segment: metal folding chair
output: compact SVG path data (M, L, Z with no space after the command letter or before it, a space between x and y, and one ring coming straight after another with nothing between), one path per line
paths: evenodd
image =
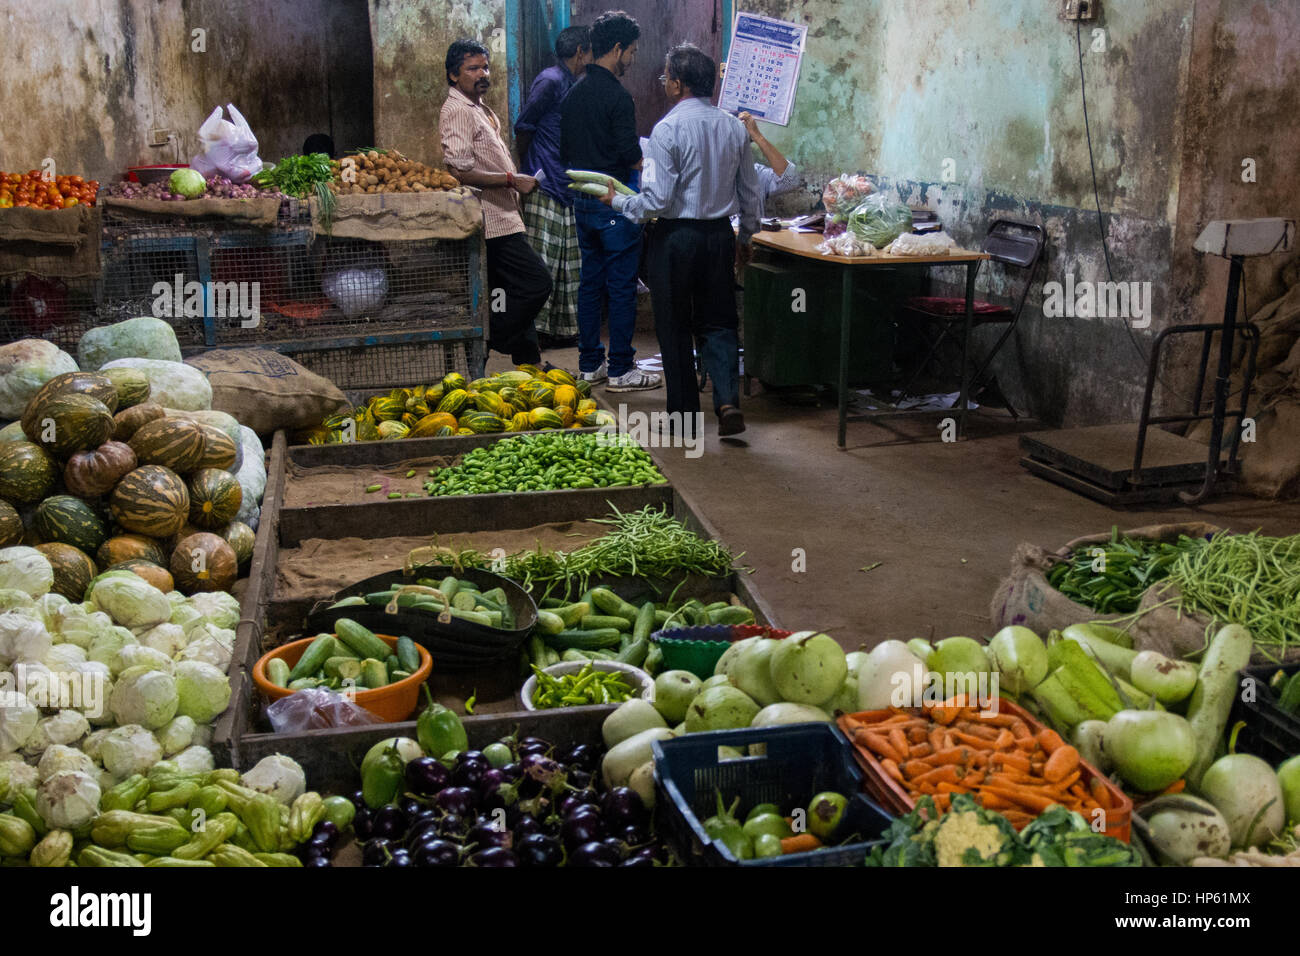
M980 247L992 260L1025 272L1025 281L1014 307L981 300L974 301L972 329L985 325L1004 325L1005 329L983 361L971 381L970 393L974 394L997 354L1013 332L1019 320L1045 246L1045 235L1042 226L1000 218L993 221ZM919 296L907 299L902 303L900 314L909 313L922 321L941 325L943 329L901 390L906 396L911 386L930 364L949 336L960 336L964 327L965 301L963 297ZM1008 401L1008 409L1017 420L1018 414Z

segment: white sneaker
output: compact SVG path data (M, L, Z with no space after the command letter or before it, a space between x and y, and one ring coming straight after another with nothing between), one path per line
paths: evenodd
M592 384L598 384L608 379L607 366L607 362L602 362L599 368L593 372L580 372L580 379Z
M634 368L623 375L609 379L606 390L612 392L655 389L661 386L662 380L660 376Z

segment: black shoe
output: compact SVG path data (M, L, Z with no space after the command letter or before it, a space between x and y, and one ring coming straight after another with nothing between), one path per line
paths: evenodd
M741 433L745 431L746 426L740 409L734 406L723 406L718 412L718 433L720 438Z

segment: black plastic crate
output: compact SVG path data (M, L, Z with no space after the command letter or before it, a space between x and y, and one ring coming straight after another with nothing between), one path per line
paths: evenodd
M1270 664L1250 666L1239 671L1239 686L1229 723L1230 728L1241 722L1245 724L1237 738L1236 750L1258 756L1275 766L1287 758L1300 754L1300 717L1286 713L1280 707L1277 693L1268 684L1279 669L1289 676L1300 670L1300 661L1287 664ZM1243 701L1243 682L1254 680L1254 701Z
M892 817L862 794L863 774L854 761L848 741L835 725L816 723L693 734L654 743L657 831L686 865L717 866L861 866L872 845L879 842ZM705 835L701 822L716 813L716 792L720 790L726 804L741 796L740 817L758 803L773 802L787 815L822 791L835 791L851 798L840 833L861 837L851 844L763 859L741 861ZM719 746L746 747L762 743L764 754L719 762Z

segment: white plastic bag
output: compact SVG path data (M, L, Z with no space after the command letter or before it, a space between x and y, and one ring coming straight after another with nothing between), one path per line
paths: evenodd
M221 106L216 108L199 129L201 151L192 158L191 166L207 178L218 174L238 184L244 183L263 169L263 164L257 154L258 142L247 121L231 103L225 106L234 122L223 119Z
M947 255L955 246L954 240L943 231L922 234L904 233L894 240L884 251L891 255L902 256L932 256Z

